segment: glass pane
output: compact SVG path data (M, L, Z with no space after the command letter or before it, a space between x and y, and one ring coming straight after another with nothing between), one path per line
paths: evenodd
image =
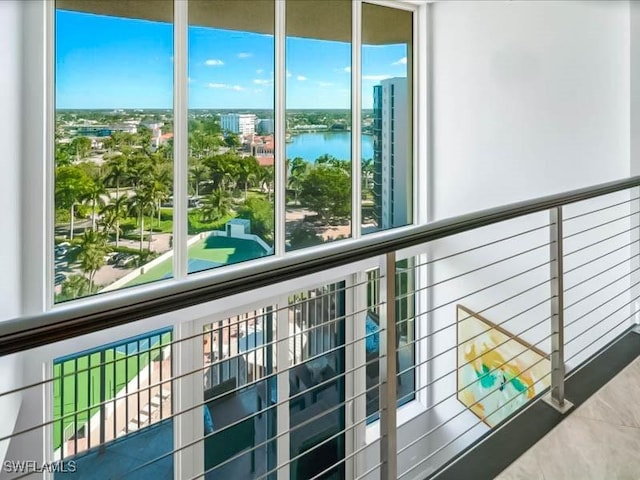
M62 301L172 276L170 260L163 272L147 273L147 265L172 256L173 212L170 201L173 184L172 138L173 134L173 1L157 0L145 19L140 19L139 10L130 4L99 0L88 3L58 0L56 4L55 59L55 174L54 289L56 302Z
M412 24L412 12L364 3L362 19L362 130L364 135L362 147L362 234L405 225L412 223L413 179L413 145Z
M398 406L405 404L415 398L415 291L414 259L398 261L396 267L396 327L398 382L397 388ZM375 387L380 383L379 366L379 336L380 292L379 270L368 271L367 297L368 309L366 320L366 338L365 342L366 356L366 411L369 421L377 420L379 408L379 389Z
M291 367L289 371L290 447L290 458L301 456L291 464L291 479L301 480L318 477L336 479L345 478L344 462L339 463L344 457L345 440L342 431L345 427L344 404L345 397L344 386L344 328L345 302L344 281L293 295L289 300L289 355Z
M173 460L169 454L173 448L172 392L172 331L168 329L152 332L53 360L53 444L55 460L75 460L78 471L91 472L98 468L113 478L135 473L138 478L147 478L156 475L164 479L173 475ZM57 472L55 478L66 477L64 472ZM139 451L140 455L131 456L130 451Z
M275 467L276 442L272 440L276 432L276 411L277 391L275 375L275 350L274 346L275 330L273 307L266 307L205 325L203 334L204 372L203 382L205 403L203 414L205 469L205 478L223 478L236 479L263 478L267 472Z
M294 250L351 236L351 4L349 0L288 1L286 21L286 67L287 71L286 88L286 145L287 168L286 250Z
M273 254L274 229L274 2L266 0L194 0L189 3L189 146L188 273L196 272Z

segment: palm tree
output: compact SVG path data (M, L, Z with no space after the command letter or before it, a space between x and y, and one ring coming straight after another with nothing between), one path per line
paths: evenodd
M55 203L57 208L68 208L70 213L69 238L73 239L74 228L75 206L91 189L93 181L89 175L82 169L77 166L69 165L56 168L55 183Z
M102 208L101 213L103 217L102 220L104 227L105 233L112 230L115 231L116 238L115 239L115 243L116 249L119 245L120 234L121 232L120 223L127 215L128 198L126 195L122 195L112 200Z
M189 173L193 182L193 190L196 197L199 197L199 187L202 182L206 179L209 173L208 169L200 160L194 160L189 170Z
M89 282L89 290L93 293L94 285L94 278L96 273L104 264L104 257L107 251L107 245L105 236L101 233L94 231L86 231L83 236L81 245L82 250L79 256L80 262L80 266L84 273L88 276Z
M308 163L301 158L297 157L291 161L290 166L290 174L288 179L289 187L294 190L295 194L295 198L294 202L297 206L298 202L298 197L302 184L303 179L307 172L308 167Z
M144 215L150 212L152 213L155 206L153 191L149 184L142 184L137 187L133 196L129 200L129 211L137 216L140 230L140 250L142 253L143 247L144 219ZM151 241L151 227L149 233L149 246Z
M229 193L222 189L215 190L205 197L200 212L202 221L206 223L217 221L225 216L230 212L231 204Z
M99 205L101 207L105 205L104 197L106 193L106 190L102 181L99 177L96 177L85 193L82 199L91 206L91 216L92 230L96 231L96 211Z
M120 198L120 188L123 181L127 178L128 172L128 158L124 155L116 155L109 158L105 164L105 172L104 183L108 185L114 185L116 189L116 198Z

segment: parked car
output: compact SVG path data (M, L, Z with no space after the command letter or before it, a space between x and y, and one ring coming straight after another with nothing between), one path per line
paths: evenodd
M126 257L127 255L126 253L118 252L112 252L114 253L113 257L112 255L108 261L107 259L107 264L116 265L121 259Z
M136 266L139 257L136 255L129 255L123 258L122 258L117 262L116 266L123 268Z
M104 256L104 260L106 264L111 264L115 263L114 257L115 259L115 257L120 254L117 252L110 252Z

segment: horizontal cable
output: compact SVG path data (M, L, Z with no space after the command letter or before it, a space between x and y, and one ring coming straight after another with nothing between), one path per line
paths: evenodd
M401 478L438 453L456 441L477 426L483 424L482 420L475 423L460 434L437 449L426 457L420 460L404 472L397 478ZM498 411L506 405L519 397L516 396L506 401L503 405L502 405L490 413L487 417L492 415ZM549 373L537 380L531 385L525 389L528 391L537 384L551 374L551 371ZM444 426L449 420L438 427Z
M636 271L640 270L640 266L628 273L623 276L619 277L605 285L595 290L584 296L578 300L569 305L564 308L565 312L570 308L583 301L587 299L592 297L599 292L603 291L610 286L614 285L622 280L628 280L628 275ZM627 288L605 302L600 304L593 309L579 317L573 320L571 323L565 324L565 328L569 326L582 318L596 310L605 303L607 303L615 298L620 295L630 290L634 286L640 282L636 282L636 283Z
M640 225L627 229L615 234L604 238L595 242L584 246L570 252L564 254L565 258L574 254L592 247L624 234L632 231L636 229L640 228Z
M570 217L564 218L564 222L570 221L581 217L595 213L628 203L640 199L640 197L634 197L634 198L617 203L604 207L596 209L583 213L575 215Z
M516 238L523 235L547 228L552 224L546 224L505 237L476 246L431 260L404 268L407 270L415 270L421 267L436 263L443 260L448 259L474 251L506 241Z
M478 311L477 314L482 314L498 306L536 289L549 283L550 279L545 279L545 280L500 301ZM399 326L424 316L433 312L431 311L427 311L415 315L409 318L397 321L395 326ZM456 324L452 323L444 327L432 331L427 335L420 338L421 339L425 339L450 328ZM444 306L451 305L448 303L435 308L440 308ZM546 298L542 303L546 302L550 298ZM526 311L520 313L528 312L528 308ZM506 322L502 322L500 325L504 324ZM519 314L514 317L511 318L516 318ZM465 319L470 317L468 315ZM416 343L416 340L412 341Z
M403 447L398 450L398 455L417 443L445 425L465 412L469 410L474 406L479 404L488 397L502 389L504 385L500 385L470 405L465 407L459 412L442 423L416 438ZM541 358L521 372L521 374L533 368L545 360L549 361L548 355ZM506 364L519 356L529 352L528 348L500 366L502 366ZM449 399L451 397L448 397L429 407L433 408L438 405ZM465 389L456 390L452 396L456 396ZM546 378L550 373L540 378ZM491 416L491 414L485 416L486 419ZM479 383L479 379L472 383ZM497 369L492 369L492 371L496 371ZM500 409L500 406L496 411ZM488 371L485 375L489 373Z
M616 222L625 219L629 218L632 216L636 215L640 212L636 211L629 214L604 222L599 223L599 224L573 233L563 237L563 241L573 237L593 230Z
M617 328L629 320L636 315L636 311L626 317L612 328L605 332L585 346L579 350L566 360L567 363L588 348L600 340L605 336L613 332Z
M455 369L450 371L427 383L419 388L414 390L413 394L417 393L425 389L443 379L451 375L457 371L458 367ZM477 381L475 381L466 385L463 389L454 391L453 393L441 399L436 403L426 408L425 412L431 410L446 401L457 396L460 391L467 388ZM486 374L493 372L507 364L532 348L528 348L512 357L493 369L489 370ZM536 347L550 338L553 334L548 335L532 345L530 347ZM548 359L549 354L543 357ZM409 396L405 395L402 398Z
M540 306L549 301L551 297L549 297L527 308L495 325L501 327L512 321L519 316L532 310ZM432 332L409 342L401 348L406 348L406 346L414 345L427 339L434 335L452 327L457 326L458 320L446 326L441 328L437 331ZM457 344L439 352L425 361L414 366L418 366L427 363L444 354L457 348ZM477 312L478 315L487 311L497 306L522 294L520 293L510 298L481 310ZM492 330L492 327L485 330L468 338L467 341L472 340L481 336ZM539 324L539 322L529 327L517 335L521 335ZM460 321L463 321L474 317L474 315L468 315ZM545 318L542 322L549 320L551 316ZM400 347L396 348L399 352Z
M536 247L531 248L510 256L485 265L445 279L432 283L427 286L405 294L396 295L396 300L400 300L414 294L419 291L429 289L441 284L460 278L467 275L501 263L512 259L550 245L550 241ZM543 264L548 264L548 261Z
M636 300L640 298L640 295L638 295L632 299L632 300L618 308L597 322L589 326L589 329L584 330L572 338L565 342L565 348L571 343L586 333L590 331L596 326L600 324L624 308L629 306ZM634 286L638 284L638 281ZM620 293L625 293L624 291ZM620 294L616 295L619 296Z
M638 242L636 241L632 241L628 243L618 247L598 256L588 260L587 261L568 270L564 271L564 276L574 271L587 265L590 265L596 261L601 259L618 251L622 250L627 247Z
M633 259L633 257L629 257L593 275L574 284L570 287L564 289L565 294L566 293L579 286L617 267L623 264L627 263ZM627 246L629 245L624 245Z

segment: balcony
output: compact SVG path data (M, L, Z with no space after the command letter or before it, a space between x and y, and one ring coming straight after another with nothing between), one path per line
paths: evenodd
M18 400L23 407L12 431L0 438L13 471L5 471L2 478L23 478L38 467L56 469L59 478L191 478L463 478L481 458L496 457L479 471L486 479L496 475L637 355L638 337L631 331L636 324L638 289L638 177L456 217L423 226L407 227L282 258L269 258L234 266L209 276L122 293L96 302L72 305L35 317L24 317L0 325L0 351L4 361L23 364L23 379L0 394L1 398Z

